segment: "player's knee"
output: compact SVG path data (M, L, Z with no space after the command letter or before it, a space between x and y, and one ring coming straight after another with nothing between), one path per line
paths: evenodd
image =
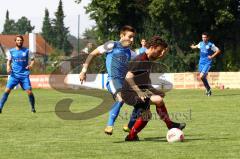
M155 104L160 105L163 103L163 98L162 97L158 95L153 95L155 96L151 96L151 99L150 97L151 102Z
M10 93L11 91L11 89L7 88L5 90L6 93Z
M32 95L34 93L30 90L26 90L26 91L28 95Z
M207 75L203 73L200 74L200 79L202 80L206 78Z

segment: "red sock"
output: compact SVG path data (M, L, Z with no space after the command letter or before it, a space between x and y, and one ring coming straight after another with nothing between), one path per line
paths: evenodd
M166 124L168 128L171 128L172 126L172 122L170 118L169 117L168 112L166 108L164 103L161 105L156 105L156 110L159 116Z
M148 120L144 119L142 116L138 118L132 128L129 133L129 139L133 139L147 124L148 122Z

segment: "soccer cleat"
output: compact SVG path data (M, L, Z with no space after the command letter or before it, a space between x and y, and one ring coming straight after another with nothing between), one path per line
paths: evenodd
M207 90L206 93L207 96L211 96L212 94L211 89L209 90Z
M2 113L2 109L0 109L0 115Z
M34 109L31 110L32 113L36 113L36 110Z
M123 126L123 131L126 132L130 132L130 130L128 126Z
M125 141L139 141L139 137L137 135L133 138L129 138L129 135L127 135L125 139Z
M186 123L178 123L172 122L172 126L173 127L169 128L169 130L173 128L177 128L181 130L182 130L186 127Z
M104 131L106 133L104 134L111 135L112 135L113 131L113 126L107 126Z

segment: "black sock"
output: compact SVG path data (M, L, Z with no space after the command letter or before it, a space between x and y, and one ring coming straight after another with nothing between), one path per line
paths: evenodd
M202 77L201 79L204 85L208 92L210 89L211 89L208 82L206 77Z
M33 94L30 94L29 97L29 101L31 105L32 110L35 109L35 98Z

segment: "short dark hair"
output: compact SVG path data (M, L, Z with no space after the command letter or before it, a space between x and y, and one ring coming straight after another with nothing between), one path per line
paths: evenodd
M167 48L168 46L168 45L163 39L162 40L160 36L153 36L148 42L147 40L146 47L148 48L152 47L150 46L155 47L160 46L164 48Z
M15 42L17 38L21 38L23 42L24 40L24 39L22 35L16 35L15 40Z
M131 32L136 33L136 31L132 26L126 25L122 27L120 31L120 34L123 34L127 31Z
M202 35L206 35L208 37L209 36L208 32L203 32Z

